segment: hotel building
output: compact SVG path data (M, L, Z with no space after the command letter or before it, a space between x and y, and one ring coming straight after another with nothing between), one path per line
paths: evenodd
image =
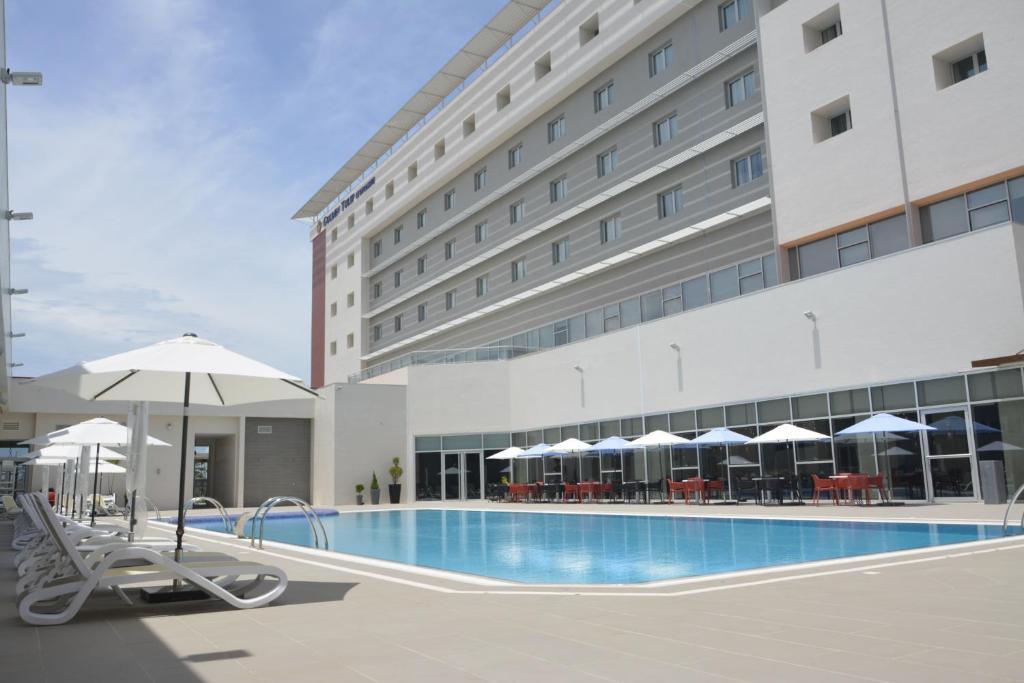
M312 222L312 379L326 397L315 409L311 493L317 503L352 502L354 485L384 474L392 455L404 459L405 499L478 499L511 470L485 456L508 446L669 430L687 437L720 425L752 436L787 421L829 434L882 410L937 426L935 431L813 445L698 449L516 462L515 478L645 480L721 475L740 490L757 474L795 474L809 488L810 474L889 470L896 497L912 500L998 499L1024 482L1024 138L1021 134L1024 4L1005 0L639 0L511 1L295 214Z

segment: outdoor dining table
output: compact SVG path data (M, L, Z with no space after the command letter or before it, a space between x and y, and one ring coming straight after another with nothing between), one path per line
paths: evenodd
M755 482L756 490L756 496L758 504L767 504L769 500L775 499L780 505L783 503L782 486L784 478L780 476L763 476L761 477L752 477L751 481ZM777 487L769 487L771 482L779 483ZM773 497L769 494L775 494Z
M593 481L579 482L580 498L587 497L591 502L599 495L611 492L611 485L600 482Z

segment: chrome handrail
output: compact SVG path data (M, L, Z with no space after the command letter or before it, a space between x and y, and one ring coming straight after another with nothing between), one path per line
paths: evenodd
M1013 504L1015 504L1024 492L1024 483L1017 490L1013 496L1009 501L1004 516L1002 528L1005 535L1008 528L1008 522L1011 509ZM1022 514L1021 523L1021 528L1024 529L1024 514Z
M148 515L151 507L156 514L156 520L162 521L162 514L159 508L152 499L147 496L136 494L134 497L137 504L141 503L141 511ZM130 503L131 497L129 497L129 504L126 504L123 510L122 515L125 520L128 520L131 514L131 507Z
M198 496L190 499L184 506L183 517L187 517L187 512L192 508L196 502L205 502L213 504L220 515L225 526L226 533L231 534L233 530L229 515L223 505L215 499L204 496ZM185 523L183 518L182 523Z
M277 496L268 499L260 504L251 518L252 526L252 532L250 536L250 546L255 547L257 539L256 525L259 521L258 544L259 549L263 549L264 527L266 518L272 508L280 504L287 503L297 506L304 516L309 524L313 533L314 547L320 549L320 539L322 534L324 549L329 549L328 536L325 528L319 515L309 502L299 498L288 496Z

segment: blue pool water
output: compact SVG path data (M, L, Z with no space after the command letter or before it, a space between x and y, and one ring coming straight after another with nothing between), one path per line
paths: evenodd
M572 514L423 509L336 514L323 519L333 551L523 583L566 584L618 584L639 583L951 544L1002 537L1001 527L994 525L860 522L687 517L671 516ZM267 519L265 530L266 539L312 547L309 525L300 515ZM188 525L219 529L217 521L189 519Z

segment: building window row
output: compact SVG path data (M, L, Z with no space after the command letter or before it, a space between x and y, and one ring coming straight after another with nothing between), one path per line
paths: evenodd
M920 208L920 218L923 242L928 243L1007 222L1012 219L1024 223L1024 176L1012 179L949 198Z
M909 245L908 227L905 214L895 216L861 226L789 249L790 279L797 279L825 272L907 249Z

